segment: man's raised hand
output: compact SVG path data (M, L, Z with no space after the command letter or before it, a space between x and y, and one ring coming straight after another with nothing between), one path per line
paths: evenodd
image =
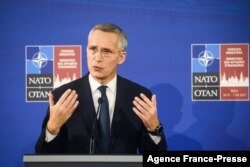
M47 124L47 129L51 134L56 135L59 133L61 128L70 117L75 110L79 103L79 102L77 99L78 96L75 90L67 89L69 90L66 90L57 102L56 104L54 103L53 94L51 93L50 92L49 97L50 115L49 120Z

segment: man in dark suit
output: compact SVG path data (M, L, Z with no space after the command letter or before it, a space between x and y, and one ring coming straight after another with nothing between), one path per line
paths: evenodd
M54 90L49 96L49 104L48 111L43 123L41 134L36 144L36 153L73 154L135 154L139 152L150 150L165 150L167 145L165 139L162 126L157 116L156 97L147 88L121 77L117 74L118 66L126 61L126 55L127 39L125 34L122 29L113 24L98 24L90 32L88 38L88 44L86 49L88 66L89 73L81 78L64 85ZM108 106L103 111L102 106ZM103 123L102 119L105 119L107 123ZM105 117L103 113L107 113Z

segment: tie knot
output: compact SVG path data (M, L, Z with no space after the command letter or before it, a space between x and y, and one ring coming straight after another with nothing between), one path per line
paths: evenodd
M103 85L98 88L101 93L102 96L106 94L106 88L108 87Z

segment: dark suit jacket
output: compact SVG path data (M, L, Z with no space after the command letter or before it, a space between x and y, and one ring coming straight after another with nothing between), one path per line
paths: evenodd
M45 142L45 132L46 126L49 116L49 108L43 123L41 134L36 144L36 153L41 154L45 153L48 154L89 154L90 138L94 120L96 115L89 82L87 74L85 76L70 83L64 85L54 90L53 93L55 102L58 101L62 94L68 89L76 90L78 94L79 105L78 106L71 117L64 125L55 139L48 143ZM133 82L119 76L117 76L117 90L115 106L111 129L111 137L108 150L108 154L135 154L138 152L152 150L166 150L166 143L164 133L160 142L158 145L153 142L141 120L139 118L132 110L134 97L142 93L150 97L152 96L151 92L147 89ZM102 146L100 143L100 135L98 130L98 126L96 126L94 135L95 137L95 145L94 154L102 154Z

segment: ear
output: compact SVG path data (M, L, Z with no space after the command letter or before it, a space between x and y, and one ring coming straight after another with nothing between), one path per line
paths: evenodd
M126 51L122 51L121 53L120 51L119 57L118 64L123 64L125 62L127 54Z

